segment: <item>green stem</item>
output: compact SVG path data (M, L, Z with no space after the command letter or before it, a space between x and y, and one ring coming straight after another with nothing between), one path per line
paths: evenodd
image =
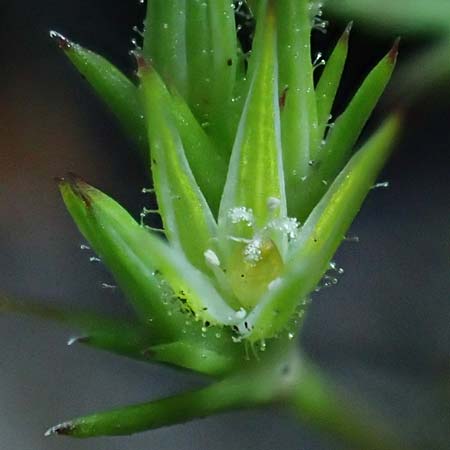
M331 381L326 379L321 371L304 359L298 381L292 392L291 402L296 414L303 422L307 422L325 432L351 445L356 449L373 450L401 450L412 449L407 443L400 439L398 434L379 416L341 390Z
M329 433L346 443L365 450L405 450L410 449L379 416L356 402L354 398L343 392L303 355L298 354L293 343L279 340L263 361L255 361L248 369L201 389L155 401L131 406L80 418L60 424L48 430L46 435L67 435L79 438L85 438L97 436L125 435L184 422L222 412L237 409L247 409L274 403L292 407L299 418L324 432Z

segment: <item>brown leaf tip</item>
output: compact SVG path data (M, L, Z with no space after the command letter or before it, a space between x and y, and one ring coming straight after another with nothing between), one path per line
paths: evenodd
M151 65L149 61L145 58L141 52L137 50L134 50L130 52L135 58L138 69L138 73L142 73L151 69Z
M88 187L89 185L86 180L85 180L80 176L76 174L73 172L68 172L66 176L67 181L71 184L81 188L84 187Z
M155 352L152 347L150 347L141 351L141 355L145 358L151 359L155 356Z
M64 183L65 181L64 177L61 177L57 176L53 178L54 182L58 185L60 185Z
M72 172L68 172L65 176L58 176L54 177L54 181L58 184L68 184L72 187L76 188L86 186L84 187L88 187L89 185L83 178Z
M91 187L84 179L72 172L70 172L64 177L58 177L54 179L58 184L61 187L65 185L69 186L74 193L82 199L87 207L90 207L92 204L91 199L89 196L89 188Z
M74 425L70 422L65 422L60 424L59 424L50 428L45 432L44 436L47 437L55 435L71 435L75 429Z
M59 48L65 51L71 49L72 45L72 43L65 37L61 34L53 30L52 29L49 33L51 39L55 41Z
M399 46L401 39L399 36L394 42L394 43L391 49L388 54L388 58L391 63L395 63L396 62L399 50Z

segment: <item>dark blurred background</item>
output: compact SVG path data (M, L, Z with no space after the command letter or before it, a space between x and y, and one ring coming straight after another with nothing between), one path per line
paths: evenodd
M53 305L86 308L117 314L130 314L119 291L101 288L102 282L113 282L103 265L89 261L91 253L79 249L83 241L60 200L53 178L72 170L120 201L136 216L149 199L139 192L149 184L130 144L89 88L47 37L51 28L106 56L132 76L133 60L128 54L133 26L141 23L145 9L138 1L104 0L87 1L51 0L11 2L0 0L0 290L17 297L39 299ZM344 242L335 260L346 270L338 285L315 295L301 337L306 350L343 386L367 401L399 429L427 449L450 449L450 289L449 266L450 198L450 84L443 84L409 107L404 134L380 181L390 181L390 188L373 190L350 232L360 243ZM277 410L229 414L129 437L79 442L62 438L45 439L42 435L48 426L78 415L167 395L199 384L201 380L168 369L136 363L80 346L65 346L71 331L50 323L20 317L2 316L0 322L0 450L65 450L218 449L250 450L297 449L338 449L345 448ZM340 111L361 78L388 49L397 32L376 37L355 22L348 65L336 112ZM326 56L345 23L333 22L327 35L315 36L316 48ZM403 42L400 65L424 46L424 41L409 35ZM388 109L395 90L395 83L368 128L372 129Z

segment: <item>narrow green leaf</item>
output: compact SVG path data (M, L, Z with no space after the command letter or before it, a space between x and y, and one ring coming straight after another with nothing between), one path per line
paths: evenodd
M229 352L219 353L214 349L204 348L197 342L193 343L186 341L175 342L153 346L148 349L148 354L157 361L164 362L196 371L197 372L212 376L222 375L229 372L236 367L237 363L234 352ZM242 362L243 355L240 355L239 363ZM236 344L231 344L236 347Z
M223 234L229 236L249 237L250 228L245 224L238 226L229 218L230 212L233 208L242 207L252 210L255 220L255 229L262 229L271 218L284 216L286 212L286 203L282 163L279 115L275 16L269 6L266 15L257 28L251 71L252 75L251 84L234 145L219 213L219 225ZM274 198L279 200L279 206L274 213L268 206L268 201ZM243 235L236 234L236 230Z
M289 212L302 194L301 189L301 180L308 172L308 163L315 153L321 139L318 133L317 107L315 96L311 55L311 31L310 2L306 0L276 0L278 35L278 45L281 100L281 125L287 196L290 202L288 206Z
M325 179L327 179L328 172L334 173L340 169L350 154L363 128L373 111L388 83L394 70L398 52L398 47L399 41L397 40L391 50L369 74L364 81L354 96L342 115L338 117L323 148L318 156L323 163Z
M223 195L219 211L219 233L220 255L229 285L238 302L245 308L252 308L272 279L276 277L283 264L282 259L286 250L287 238L282 227L272 227L268 225L286 218L286 201L282 157L278 95L278 77L276 27L276 20L272 2L261 2L259 14L261 20L257 26L254 47L249 71L251 83L234 144Z
M126 133L130 137L137 143L141 155L146 161L148 151L145 124L143 120L142 111L137 92L136 86L119 70L107 60L101 56L70 41L60 34L56 32L52 31L50 35L81 74L88 82L97 94L105 103L115 115Z
M145 323L152 321L152 325L163 337L170 338L180 336L186 317L181 311L181 301L187 302L198 318L212 323L231 324L236 322L234 311L224 301L210 283L207 277L188 262L184 255L141 226L119 205L115 201L78 178L72 176L68 179L61 181L60 186L65 203L80 230L114 275L118 284L122 288Z
M446 0L376 0L328 0L326 6L328 13L346 20L350 17L354 18L359 23L371 28L371 32L379 33L384 38L388 32L396 31L394 33L418 35L444 35L450 32L450 3Z
M212 246L217 234L217 225L206 201L196 182L186 158L181 139L174 125L170 107L170 96L163 83L154 69L150 66L141 63L140 73L149 132L149 144L152 149L151 168L160 212L169 242L185 254L192 264L203 271L208 270L204 254ZM208 173L210 168L204 159L203 173Z
M302 195L295 206L295 216L304 221L312 209L320 199L347 161L360 134L386 87L394 70L398 52L398 39L392 48L387 54L368 75L343 113L338 117L327 138L325 144L320 150L315 160L311 161L309 175L302 183Z
M143 352L159 338L155 336L151 327L145 327L141 324L101 316L95 313L75 310L65 310L44 305L39 303L14 300L5 296L0 296L0 313L4 312L25 315L55 321L68 326L77 330L79 337L69 340L69 344L79 343L135 359L144 360L149 360L149 355Z
M189 319L185 321L181 334L184 340L179 340L172 342L161 342L161 338L152 325L148 326L137 323L102 316L92 312L73 310L66 310L45 305L41 303L20 301L0 294L0 313L19 314L57 322L77 330L78 336L70 339L67 345L81 344L137 360L148 362L157 362L166 363L207 375L214 376L222 376L238 366L242 366L242 362L245 357L242 346L232 342L231 333L227 329L219 330L212 328L204 330L197 330L197 324Z
M186 11L185 0L147 0L147 12L145 21L143 54L151 63L161 75L164 81L169 84L173 84L182 95L187 99L188 87L188 63L186 57Z
M172 300L170 290L164 286L164 280L160 275L163 269L152 260L152 264L146 264L146 259L152 259L150 254L143 260L142 255L144 251L140 241L146 241L150 235L146 230L140 227L128 213L115 202L104 194L90 186L74 175L70 175L65 179L60 180L60 188L65 204L81 232L105 264L111 271L120 287L132 304L142 322L149 324L157 330L163 338L170 338L177 335L183 319L177 302ZM130 239L126 233L135 233L134 239Z
M171 94L171 110L176 127L180 135L188 162L194 176L214 215L217 215L225 181L227 168L227 160L223 158L194 116L189 107L179 93L169 86L168 88Z
M317 113L318 116L319 136L323 137L330 115L334 101L341 79L347 57L349 36L353 22L349 23L328 60L326 62L324 70L321 76L316 89Z
M208 132L217 138L229 140L228 117L236 75L238 49L234 11L231 0L194 0L186 2L186 47L188 66L189 88L189 104L196 116Z
M400 103L409 107L422 99L427 95L440 88L447 96L450 91L450 33L446 37L428 46L423 50L418 52L399 68L394 74L393 81L388 88L387 95L389 99L389 104L395 105Z
M342 441L347 449L350 444L353 449L378 450L417 450L416 446L411 444L415 438L406 439L388 417L381 415L353 392L346 389L326 374L323 368L318 367L303 354L300 360L300 375L296 379L296 385L289 399L299 420L303 423L309 423L321 431L332 435L336 439Z
M185 393L155 401L126 407L83 417L62 423L51 428L46 432L46 436L55 435L65 435L77 438L85 438L101 436L127 435L161 427L172 425L234 409L246 409L270 403L280 395L286 383L280 382L281 369L275 364L262 371L238 374L202 389Z
M253 341L273 336L282 330L300 303L315 287L329 266L329 263L358 211L363 201L388 157L393 143L399 131L400 118L394 114L381 128L352 158L336 179L326 194L314 209L302 228L278 283L265 296L245 320L254 327L247 337ZM241 326L242 332L245 333L245 327Z

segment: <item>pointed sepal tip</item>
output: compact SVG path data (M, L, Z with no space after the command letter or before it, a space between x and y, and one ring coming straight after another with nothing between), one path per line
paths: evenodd
M70 50L72 48L73 44L72 42L60 33L56 31L52 30L49 33L50 38L55 42L61 50L66 51Z
M397 37L395 40L393 45L388 54L389 61L393 64L396 62L399 50L400 40L401 42L401 37Z
M68 436L72 435L75 427L74 426L71 422L64 422L62 423L54 426L48 429L44 434L45 437L48 437L56 435L64 435Z

